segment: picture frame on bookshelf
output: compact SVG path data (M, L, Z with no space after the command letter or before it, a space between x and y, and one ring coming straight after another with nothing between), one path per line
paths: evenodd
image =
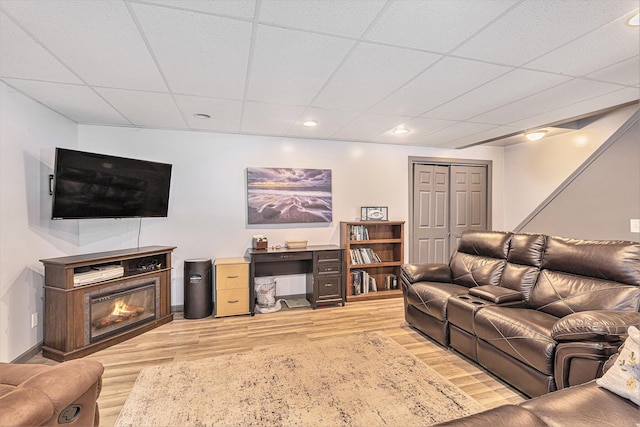
M388 221L388 207L384 206L379 206L377 207L361 207L361 221Z

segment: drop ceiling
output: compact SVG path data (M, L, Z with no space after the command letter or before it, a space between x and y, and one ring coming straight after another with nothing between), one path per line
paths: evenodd
M640 99L640 31L625 22L640 8L639 0L165 0L0 0L0 78L8 85L78 123L412 145L459 148ZM402 136L391 133L397 125L411 130ZM302 126L307 119L319 123L314 127ZM210 119L198 119L193 114L208 114Z

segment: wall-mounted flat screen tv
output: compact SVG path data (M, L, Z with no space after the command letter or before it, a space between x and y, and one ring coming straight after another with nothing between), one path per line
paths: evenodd
M169 193L172 165L154 162L60 148L56 148L53 189L52 219L167 217L168 211Z

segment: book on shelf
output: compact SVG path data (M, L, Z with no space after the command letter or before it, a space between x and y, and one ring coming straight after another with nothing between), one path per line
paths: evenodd
M398 289L397 275L393 274L387 274L385 277L385 283L384 288L387 290L391 290Z
M357 269L351 271L351 283L353 287L353 295L357 295L366 294L370 292L377 292L378 288L376 279L370 275L366 270Z
M382 262L379 256L370 248L350 248L351 265L366 264L373 264Z
M350 240L369 240L369 236L367 228L363 225L352 225L350 229Z

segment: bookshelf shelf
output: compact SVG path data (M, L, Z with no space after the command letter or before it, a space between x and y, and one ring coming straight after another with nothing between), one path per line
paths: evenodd
M402 296L399 282L401 266L404 262L404 221L354 221L354 222L340 222L340 232L341 244L345 249L345 277L347 301L353 301L388 298L398 297ZM391 282L394 276L396 288L390 288ZM380 262L369 262L374 256L378 258ZM375 292L370 284L371 280L375 281ZM370 283L362 286L362 280Z

